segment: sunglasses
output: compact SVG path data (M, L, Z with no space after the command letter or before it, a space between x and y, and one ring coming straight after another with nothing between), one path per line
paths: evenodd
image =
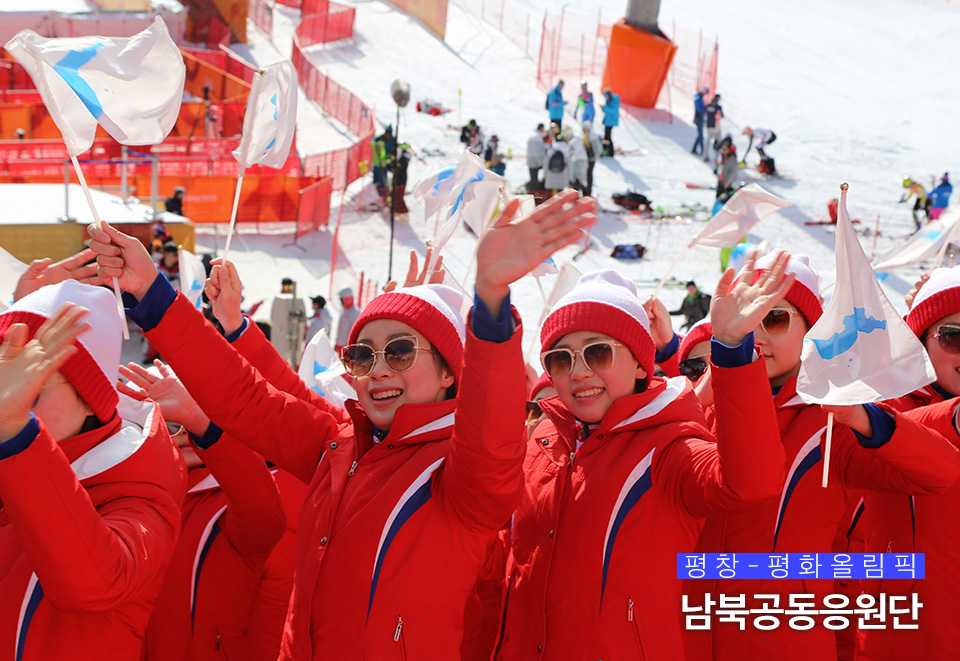
M788 332L792 323L792 317L800 314L797 310L777 308L769 311L761 321L761 326L768 335L781 335Z
M679 370L682 375L694 382L698 380L706 371L708 364L706 359L706 355L703 356L691 357L679 362Z
M587 369L594 372L610 368L614 361L614 346L624 346L619 343L607 341L602 341L585 345L581 350L573 350L565 348L560 348L542 352L540 358L545 371L551 378L572 373L576 357L580 356Z
M960 354L960 327L943 325L937 328L937 332L932 335L937 339L940 347L945 353L954 354Z
M378 355L382 355L387 367L396 373L408 370L414 366L417 360L418 352L423 351L433 353L432 349L420 347L415 337L400 337L389 341L381 351L375 351L371 346L364 344L353 344L342 347L340 357L347 373L353 377L362 377L371 373L375 368Z

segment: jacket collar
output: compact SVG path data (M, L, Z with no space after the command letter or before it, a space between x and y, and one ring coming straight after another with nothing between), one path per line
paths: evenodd
M398 408L392 426L381 442L392 444L417 444L447 438L451 435L455 417L456 399L423 404L405 404ZM374 427L356 400L348 400L345 405L353 423L354 431L358 439L372 445L373 441Z

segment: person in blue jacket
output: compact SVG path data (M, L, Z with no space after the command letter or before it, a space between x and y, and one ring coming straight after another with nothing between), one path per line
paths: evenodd
M550 91L547 97L546 106L551 122L555 123L559 126L562 126L562 121L565 103L562 96L562 90L564 86L564 82L561 78L554 89Z
M931 220L937 220L943 212L949 205L950 197L952 193L952 185L949 179L949 173L945 172L939 183L931 192L929 196L930 202L929 215Z
M695 95L694 100L695 108L694 123L697 130L697 138L691 150L692 154L704 155L704 114L706 106L704 98L709 91L707 87L702 87Z
M574 111L574 119L576 119L579 108L583 106L582 122L592 122L595 116L595 111L593 95L588 89L588 83L585 81L581 81L581 91L578 98L578 104Z
M603 144L604 148L602 156L614 156L615 150L612 138L612 131L614 127L618 126L619 120L620 99L618 95L613 93L608 87L604 91L605 104L601 108L604 115L603 123L605 128Z

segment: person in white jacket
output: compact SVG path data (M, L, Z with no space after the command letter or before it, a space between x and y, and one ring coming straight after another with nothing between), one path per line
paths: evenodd
M582 192L584 188L587 175L588 160L586 147L581 136L574 137L572 128L569 125L563 128L564 135L564 139L570 146L572 165L570 182L570 186Z
M547 148L544 160L544 190L557 192L567 187L571 178L572 170L572 155L569 143L565 141L562 134L557 136L553 144Z
M547 146L545 140L545 128L543 122L537 125L535 133L528 139L527 146L527 163L530 174L530 178L527 185L528 189L533 190L540 189L539 171L544 165L544 159Z

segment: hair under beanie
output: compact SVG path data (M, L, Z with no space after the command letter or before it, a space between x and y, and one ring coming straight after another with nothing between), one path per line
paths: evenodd
M688 358L691 351L699 343L711 340L713 334L709 316L693 325L680 344L678 352L678 360L682 362Z
M577 331L593 331L605 334L625 344L649 376L653 374L655 347L649 331L649 320L638 297L635 285L613 270L600 270L583 275L572 290L558 301L545 320L541 332L541 351L549 350L564 335Z
M810 326L814 325L819 319L823 312L819 289L819 275L809 266L809 256L801 254L791 254L786 269L786 274L794 274L796 279L785 298L799 310ZM756 260L754 282L758 279L762 273L770 269L774 264L781 251L775 251Z
M122 337L122 328L115 297L106 289L69 280L58 284L46 286L16 302L0 316L0 341L4 338L12 324L25 323L29 330L29 340L34 337L44 322L51 318L64 303L70 302L88 309L91 313L84 319L93 328L81 334L76 342L78 350L59 370L102 423L112 419L119 400L115 385L118 377Z
M348 342L352 344L356 342L361 331L366 324L377 319L392 319L407 324L423 335L441 355L454 373L455 378L459 380L463 357L463 347L465 336L465 325L461 314L462 294L451 287L435 284L406 288L378 295L365 306L351 329Z
M938 268L933 270L927 282L922 285L913 301L913 305L906 318L907 324L918 337L922 336L935 322L945 317L960 311L960 265L952 268Z

